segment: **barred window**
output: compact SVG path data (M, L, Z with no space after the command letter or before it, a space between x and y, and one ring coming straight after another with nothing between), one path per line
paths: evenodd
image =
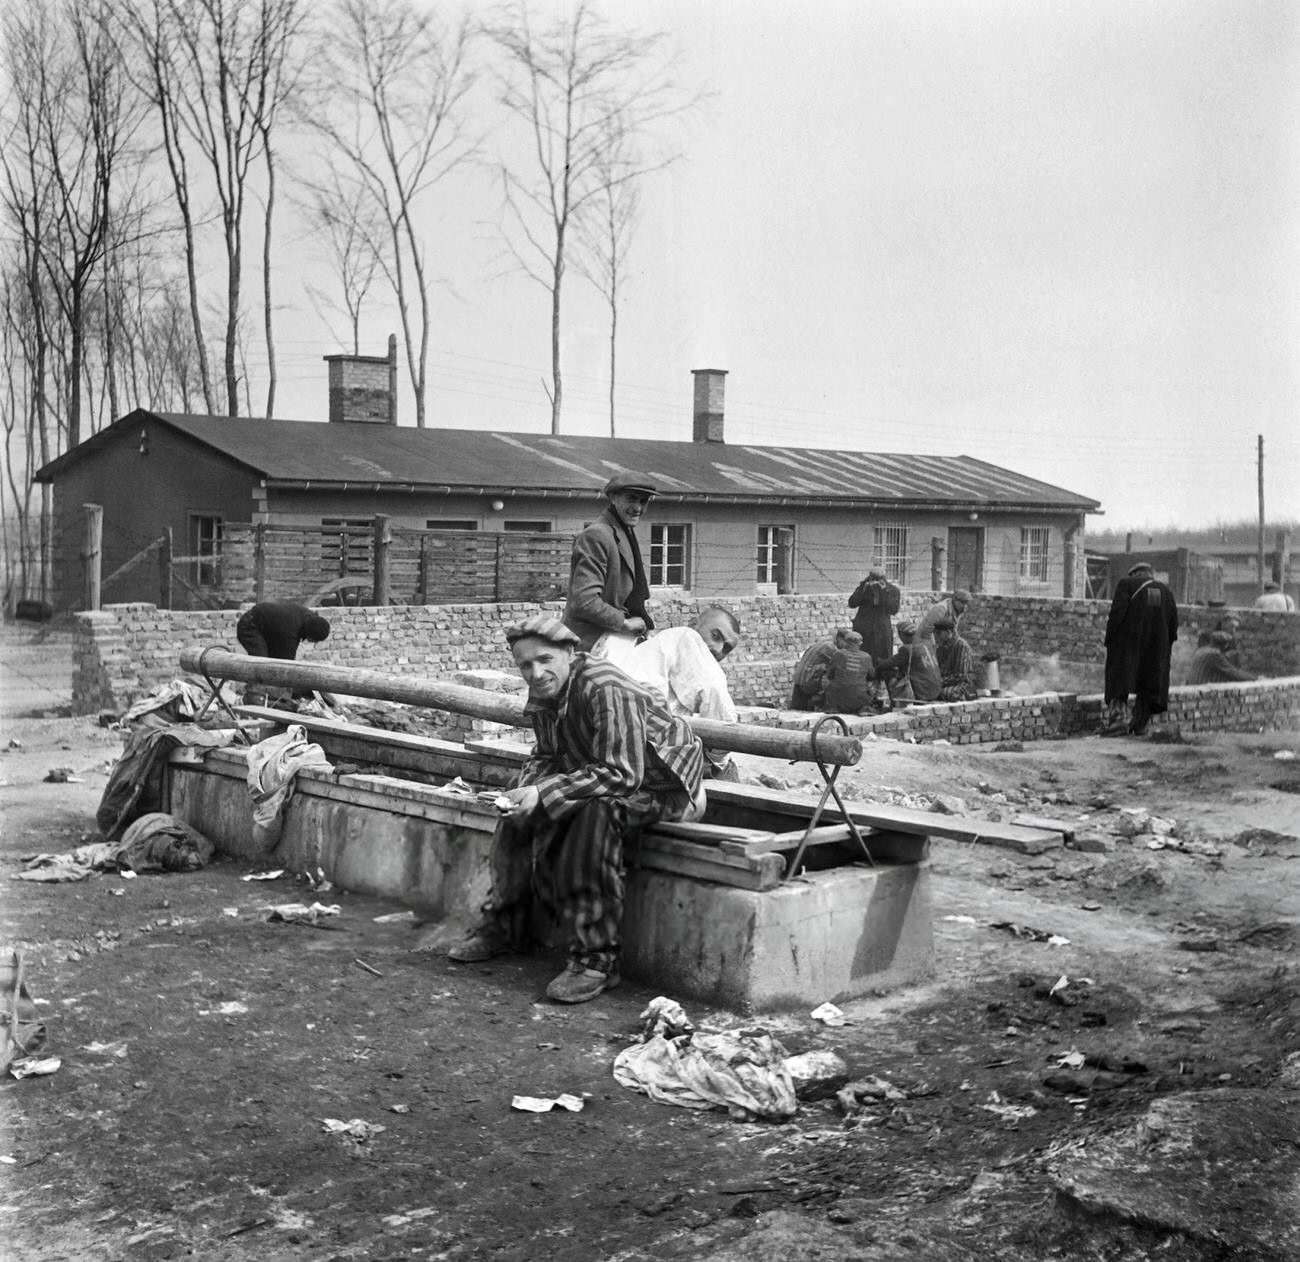
M648 581L650 585L683 588L689 588L690 527L686 525L651 524L648 565Z
M220 566L223 532L223 520L222 516L203 514L189 514L189 554L192 559L192 581L196 587L214 587L220 585Z
M1022 581L1031 582L1048 582L1048 553L1050 530L1046 527L1029 527L1021 529L1019 576Z
M873 567L881 570L890 581L900 586L907 586L908 526L902 523L889 523L874 527L873 554Z
M785 578L788 582L788 577L781 573L781 564L784 560L783 545L792 546L794 535L794 526L758 526L758 562L755 580L763 585L780 583Z

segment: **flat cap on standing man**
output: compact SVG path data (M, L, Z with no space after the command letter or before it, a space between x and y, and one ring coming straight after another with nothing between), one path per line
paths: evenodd
M580 649L617 660L655 625L647 610L649 586L635 529L657 491L653 480L643 474L627 471L613 476L603 488L608 504L600 516L576 536L572 549L569 585L563 621L578 637Z

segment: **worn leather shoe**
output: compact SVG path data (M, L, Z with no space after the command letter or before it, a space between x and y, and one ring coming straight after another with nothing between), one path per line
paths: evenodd
M449 959L457 962L472 963L485 961L508 952L510 948L508 943L502 935L491 930L481 930L449 948L447 954Z
M587 968L575 962L570 962L562 973L548 985L546 993L552 1000L563 1003L582 1003L593 999L605 991L619 985L621 978L617 972L607 973Z

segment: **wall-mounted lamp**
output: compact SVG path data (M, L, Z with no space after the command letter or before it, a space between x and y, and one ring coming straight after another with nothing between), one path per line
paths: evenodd
M504 502L499 499L494 499L490 506L493 512L501 512L504 508Z
M979 520L979 514L977 511L973 511L968 514L968 519L973 522Z
M138 451L143 456L148 454L149 445L149 441L147 429L142 428L140 432Z

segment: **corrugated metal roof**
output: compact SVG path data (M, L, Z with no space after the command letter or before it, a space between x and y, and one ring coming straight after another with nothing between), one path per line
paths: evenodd
M749 500L803 500L919 504L993 504L1081 511L1099 507L1095 500L970 457L674 442L643 439L272 420L235 419L137 411L40 471L43 477L92 449L113 430L155 419L249 467L272 483L381 485L574 495L596 492L616 471L633 470L651 475L663 496Z

